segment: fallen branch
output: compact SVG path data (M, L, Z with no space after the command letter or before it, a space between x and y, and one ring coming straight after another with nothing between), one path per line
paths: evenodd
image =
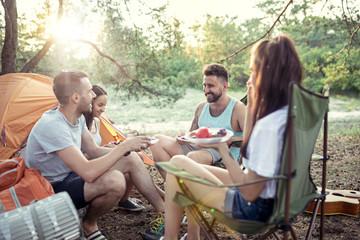
M226 60L235 56L242 51L251 46L262 39L266 37L267 35L270 36L270 33L273 29L277 23L278 22L279 22L281 17L286 11L290 4L293 3L293 0L290 0L286 6L280 14L279 14L277 18L273 24L264 35L260 37L254 41L248 44L227 57L222 59L217 62L220 63L221 63Z

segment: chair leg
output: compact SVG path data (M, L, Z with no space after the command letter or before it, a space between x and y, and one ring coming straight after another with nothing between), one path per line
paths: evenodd
M291 225L290 230L291 234L293 239L297 240L298 239L294 230L292 226Z
M310 238L311 233L314 227L314 222L315 224L316 217L320 204L320 199L317 199L314 209L310 224L307 232L306 239L307 240L311 239Z
M274 227L269 230L264 234L258 238L258 240L262 240L266 239L271 235L273 234L276 239L279 240L280 240L280 236L275 232L281 228L277 227ZM292 226L290 225L286 228L289 230L282 230L285 232L283 232L284 234L283 239L288 239L288 233L290 232L293 240L294 239L296 240L298 239L294 230Z
M279 240L280 240L280 236L275 232L273 234L276 239Z
M278 229L277 227L273 227L264 234L259 237L258 240L263 240L270 236L271 234L275 234L273 235L278 239L279 239L276 233L276 232Z
M217 236L202 215L200 211L196 206L193 205L188 207L191 213L194 217L198 224L199 224L200 228L205 235L206 239L211 240L211 234L213 234L217 240L219 240ZM210 232L210 234L208 233Z

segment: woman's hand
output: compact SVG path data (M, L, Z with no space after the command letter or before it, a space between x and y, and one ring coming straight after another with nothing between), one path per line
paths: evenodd
M254 87L251 80L249 79L246 84L247 88L247 106L250 106L251 107L253 103L254 99Z
M225 142L219 142L221 143L205 144L195 144L198 146L204 148L212 148L219 152L221 156L224 152L225 153L229 152L228 144Z

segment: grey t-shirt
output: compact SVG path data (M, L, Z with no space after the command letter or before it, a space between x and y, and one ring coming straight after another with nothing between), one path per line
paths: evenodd
M65 117L60 111L54 110L50 110L45 112L39 120L34 126L30 133L27 144L25 163L30 168L36 168L40 170L42 175L51 183L62 181L71 171L67 165L60 159L56 152L71 146L75 146L81 149L81 136L83 131L87 130L84 115L80 117L75 125L69 123Z

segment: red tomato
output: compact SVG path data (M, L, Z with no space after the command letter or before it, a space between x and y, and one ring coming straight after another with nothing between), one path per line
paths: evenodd
M211 136L211 134L209 132L208 127L201 127L201 129L200 127L196 133L196 138L210 138Z

